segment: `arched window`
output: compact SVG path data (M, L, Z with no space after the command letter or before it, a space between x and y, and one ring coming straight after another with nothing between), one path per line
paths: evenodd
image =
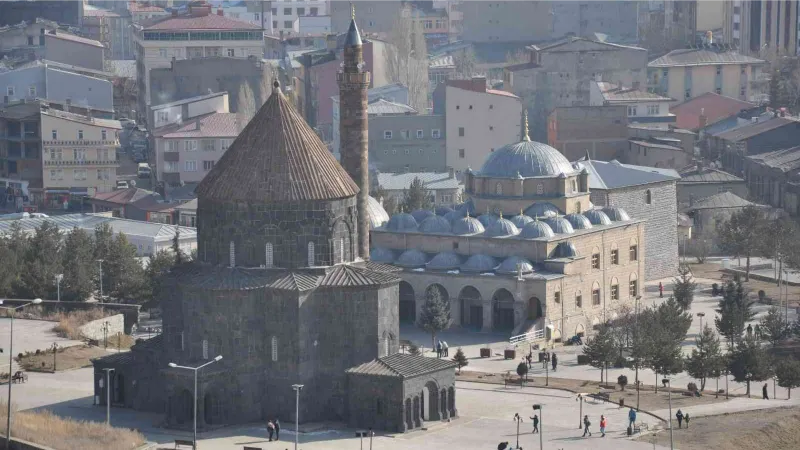
M277 361L278 357L278 342L276 337L272 335L271 342L271 358L273 362Z
M582 211L582 206L580 201L576 202L576 211L577 213L581 213Z
M229 246L229 266L231 267L235 267L235 243L232 241L230 241Z
M202 358L205 360L209 359L208 358L208 341L204 339L202 342Z
M577 186L577 182L576 180L572 180L572 192L577 192L578 190Z
M652 202L652 195L651 190L647 189L645 193L645 201L647 205L650 205Z
M619 283L617 278L613 277L611 280L611 300L619 300L620 296L619 289Z
M543 195L544 189L544 187L542 183L538 183L536 187L536 194L539 195Z
M273 256L273 246L270 242L265 245L265 267L268 268L272 268L274 263Z
M384 341L384 356L389 356L390 340L388 336Z
M315 264L315 249L314 242L309 242L308 245L307 255L308 259L308 266L314 266Z
M632 299L633 298L637 297L638 293L638 278L636 273L634 272L635 273L631 273L629 280L629 295Z
M582 292L579 290L577 290L575 296L575 304L576 308L582 308Z
M496 190L496 195L502 195L503 193L502 187L501 183L497 182L496 185L495 192Z
M592 305L595 306L599 306L601 303L601 293L599 283L595 282L594 281L592 288Z

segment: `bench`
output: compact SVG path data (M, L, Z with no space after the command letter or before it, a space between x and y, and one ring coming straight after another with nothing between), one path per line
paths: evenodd
M634 423L634 430L633 428L634 433L641 433L643 429L649 431L649 426L648 424L644 422L637 423L639 424Z
M21 383L25 383L28 379L28 375L21 371L16 371L18 372L15 372L11 379L12 383L17 383L17 382Z
M505 388L509 385L516 385L523 386L525 381L524 378L518 378L506 377L504 378Z
M606 401L610 401L610 395L608 392L604 392L600 391L595 394L591 394L591 397L602 400Z
M193 441L189 440L174 439L174 448L176 449L180 446L186 446L190 447L194 449L194 446Z

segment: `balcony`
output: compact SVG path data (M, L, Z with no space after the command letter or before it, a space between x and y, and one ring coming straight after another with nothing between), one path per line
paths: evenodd
M73 147L77 146L81 147L92 146L101 146L116 147L120 146L119 141L115 139L113 140L44 140L42 141L43 145L48 146L68 146Z
M44 160L44 167L65 167L88 166L119 166L119 162L116 160L107 160Z
M13 142L38 141L41 139L37 134L33 133L27 133L23 136L18 134L13 135L9 133L0 134L0 139Z

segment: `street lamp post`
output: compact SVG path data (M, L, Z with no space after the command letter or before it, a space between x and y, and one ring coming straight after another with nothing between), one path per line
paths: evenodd
M98 259L97 261L99 264L99 277L100 297L100 301L102 304L103 300L103 277L102 264L104 260L102 259Z
M303 389L304 385L300 384L295 384L291 386L296 393L296 403L295 426L295 444L294 448L297 450L298 446L299 436L299 399L300 391Z
M515 448L519 448L519 428L520 424L523 420L521 416L517 413L516 412L513 418L513 419L516 423L516 444Z
M116 369L110 368L104 368L102 369L106 374L106 379L107 401L107 415L106 422L109 427L110 425L110 414L111 392L111 386L110 379L111 373Z
M53 373L56 373L56 356L58 347L57 343L54 342L52 346L53 351L53 355L54 361L53 360L54 365L53 369Z
M703 326L702 324L703 318L705 315L706 314L702 312L698 312L696 315L699 317L700 321L700 332L701 336L703 332Z
M13 333L14 313L18 310L32 304L40 304L42 301L39 297L30 302L14 307L1 307L9 312L10 326L9 351L8 395L7 398L7 423L6 444L6 448L10 449L11 422L12 386L11 380L13 375L12 371L13 359ZM3 305L3 300L0 300L0 305Z
M64 275L62 274L57 274L55 277L55 278L57 285L57 301L60 302L60 284L63 279Z
M533 408L534 411L538 410L539 412L539 424L540 450L544 449L543 448L543 405L541 404L535 404L534 403Z
M663 382L667 384L668 388L669 408L669 419L670 441L670 450L674 450L673 430L672 419L671 396L671 386L669 378L663 378Z
M582 410L583 403L584 401L583 394L578 394L578 396L576 400L580 403L579 414L579 425L578 429L582 429L582 419L583 415Z
M197 382L199 370L211 364L219 361L223 358L222 355L218 355L212 360L197 367L183 366L172 363L168 363L169 367L190 370L194 371L194 391L193 414L193 450L197 450L197 405L198 401L197 396Z

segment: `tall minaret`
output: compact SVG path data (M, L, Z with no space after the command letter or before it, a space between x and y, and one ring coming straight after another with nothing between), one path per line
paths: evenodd
M343 167L359 187L360 191L357 198L358 218L358 255L365 260L369 258L369 222L367 209L369 192L368 139L368 103L367 90L370 83L370 73L364 70L362 42L355 20L355 8L351 5L352 19L345 39L342 69L337 75L340 92L340 146L341 162Z

